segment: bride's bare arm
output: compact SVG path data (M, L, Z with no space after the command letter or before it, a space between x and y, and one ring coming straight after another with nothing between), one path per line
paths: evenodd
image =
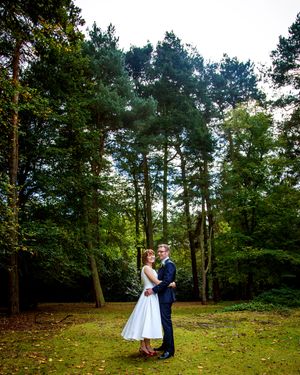
M161 281L157 279L154 275L152 271L152 268L148 266L145 266L144 268L144 272L149 279L151 281L156 285L160 284L161 282Z
M152 268L148 266L145 266L144 268L144 272L149 279L156 285L160 284L162 281L157 279L154 275L152 271ZM168 287L176 288L176 284L175 282L171 282Z

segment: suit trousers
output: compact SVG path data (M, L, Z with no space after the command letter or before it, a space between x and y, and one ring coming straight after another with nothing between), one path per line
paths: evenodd
M172 303L160 303L160 309L162 324L164 332L163 342L162 347L165 349L163 350L168 352L172 355L174 355L175 350L174 346L174 342L173 329L171 317Z

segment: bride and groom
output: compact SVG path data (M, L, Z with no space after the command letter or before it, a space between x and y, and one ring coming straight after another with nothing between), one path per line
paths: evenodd
M163 360L174 356L175 349L174 344L173 329L171 317L172 310L172 305L175 300L175 295L174 291L175 285L176 268L174 263L169 259L170 250L168 245L164 244L158 246L158 256L161 262L161 265L157 273L152 267L155 261L155 254L153 250L149 249L144 252L142 256L142 260L144 265L141 271L141 277L144 289L121 334L127 340L140 340L140 352L145 355L150 356L156 355L158 350L163 352L158 358ZM151 339L160 339L163 338L162 346L152 349L150 342Z

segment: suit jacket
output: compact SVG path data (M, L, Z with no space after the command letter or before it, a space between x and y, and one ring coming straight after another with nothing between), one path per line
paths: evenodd
M159 268L158 273L158 279L163 281L161 283L152 288L154 293L158 293L159 301L161 303L172 303L176 300L175 297L175 293L174 288L167 287L171 282L175 281L176 271L176 267L174 263L169 259L167 259L164 265Z

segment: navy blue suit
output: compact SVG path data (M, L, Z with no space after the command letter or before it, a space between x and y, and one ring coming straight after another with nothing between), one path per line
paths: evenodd
M169 288L168 286L171 282L175 281L176 271L176 267L174 263L169 259L167 259L164 265L159 268L158 273L158 279L162 281L161 283L153 287L153 292L158 294L162 324L164 330L164 334L162 346L165 352L167 351L173 356L175 351L174 342L173 329L171 317L171 311L172 305L175 300L175 293L173 288Z

